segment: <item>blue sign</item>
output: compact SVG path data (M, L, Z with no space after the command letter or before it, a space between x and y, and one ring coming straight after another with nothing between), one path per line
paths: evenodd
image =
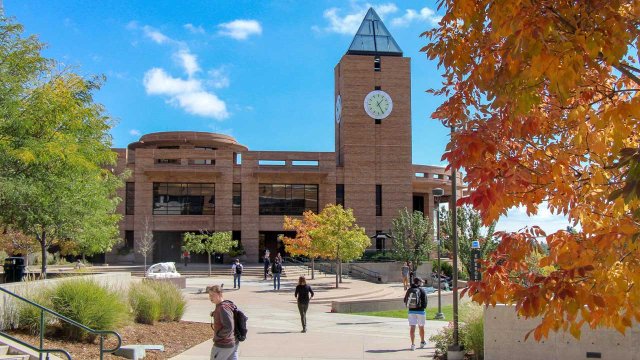
M480 249L480 245L479 241L472 241L471 248L474 249Z

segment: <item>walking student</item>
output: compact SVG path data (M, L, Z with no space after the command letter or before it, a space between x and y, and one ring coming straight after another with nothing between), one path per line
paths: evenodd
M420 348L424 348L426 345L424 329L426 316L425 309L427 305L427 299L425 291L422 288L423 281L418 277L414 277L411 287L407 291L404 298L404 302L408 308L408 320L410 328L411 351L415 350L415 331L416 325L418 326L421 340L420 344Z
M314 296L314 292L310 286L306 284L306 280L304 276L300 276L295 291L294 295L297 299L297 303L300 314L302 326L302 333L306 333L307 329L306 313L308 309L310 300Z
M271 262L269 258L268 254L265 254L264 261L263 260L264 266L264 280L266 280L269 273Z
M238 360L237 354L239 342L235 339L234 318L233 310L235 305L229 301L224 301L222 290L222 286L214 285L206 288L210 301L215 305L215 309L210 313L213 321L212 328L214 330L213 345L210 356L210 360Z
M404 263L401 270L403 285L405 291L408 289L409 285L409 272L410 270L409 263L408 261Z
M276 258L272 266L273 280L274 290L280 290L280 279L282 271L282 265L281 261L279 261L277 257Z
M241 264L240 263L239 259L235 259L235 260L232 266L232 271L234 279L234 290L236 287L236 282L237 284L237 288L240 289L241 276L242 274L243 269L243 265Z

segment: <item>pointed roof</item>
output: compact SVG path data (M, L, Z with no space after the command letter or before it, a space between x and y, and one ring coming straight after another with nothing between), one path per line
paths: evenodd
M364 18L347 52L350 55L374 55L401 56L404 54L373 8L370 8Z

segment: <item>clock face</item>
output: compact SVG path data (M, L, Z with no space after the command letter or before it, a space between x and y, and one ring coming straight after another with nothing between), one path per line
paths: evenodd
M391 98L386 92L379 90L374 90L368 94L365 98L364 103L364 107L367 114L371 117L375 119L383 119L387 117L391 112L393 107L393 103Z
M335 111L335 118L337 123L340 123L341 119L342 105L341 97L342 96L338 95L336 100Z

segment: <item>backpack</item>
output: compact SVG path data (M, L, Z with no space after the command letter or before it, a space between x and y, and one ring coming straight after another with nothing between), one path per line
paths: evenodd
M247 326L247 322L248 318L232 301L226 301L231 304L233 310L234 324L234 333L236 340L241 342L246 340L246 336L248 331Z
M276 262L272 265L272 272L275 273L281 273L282 269L282 265L280 263Z
M417 288L411 288L409 291L409 295L407 301L407 307L410 309L421 309L422 307L422 296L421 298L422 291L420 288L416 287Z
M241 264L237 264L235 268L236 272L236 274L242 274L243 266Z

